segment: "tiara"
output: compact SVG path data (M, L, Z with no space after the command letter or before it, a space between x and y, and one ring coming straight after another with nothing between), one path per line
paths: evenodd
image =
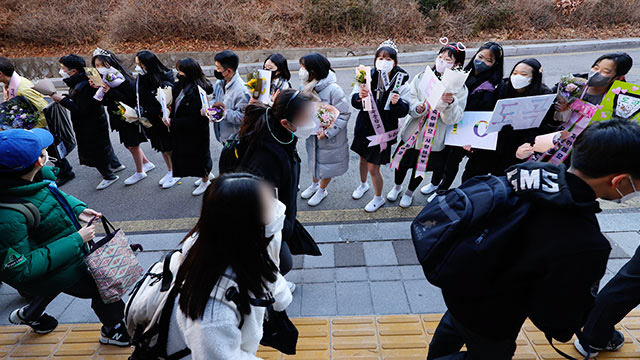
M93 53L93 57L100 55L101 56L111 56L110 53L105 50L100 48L96 48Z
M392 40L388 39L381 43L377 49L378 50L383 47L388 47L392 49L393 49L397 54L398 50L397 46Z

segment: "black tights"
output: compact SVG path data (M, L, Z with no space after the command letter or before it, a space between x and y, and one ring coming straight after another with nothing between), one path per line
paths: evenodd
M414 166L411 173L411 177L408 188L409 191L414 192L418 187L422 183L423 179L421 176L416 177L416 170ZM395 185L402 185L407 173L410 169L409 167L401 166L395 172Z

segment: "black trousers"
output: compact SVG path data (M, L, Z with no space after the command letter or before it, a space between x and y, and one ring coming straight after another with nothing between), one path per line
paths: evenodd
M122 300L109 304L105 304L101 298L98 292L97 286L94 280L88 272L84 272L79 281L72 286L62 292L72 296L84 299L91 299L91 307L103 325L111 327L117 324L123 320L125 304ZM49 304L56 298L58 294L47 296L35 296L24 311L23 316L25 320L29 321L38 320Z
M113 150L114 149L110 149L107 154L108 162L108 166L102 166L96 167L101 174L105 180L112 180L116 178L113 170L121 166L122 164Z
M516 344L517 332L510 338L502 340L494 340L473 332L465 327L453 317L449 311L447 311L440 322L436 330L433 338L429 346L429 350L427 360L484 360L488 359L495 360L511 360L516 350ZM460 350L466 344L467 352L461 352Z
M427 171L432 171L431 184L438 187L437 191L444 191L448 190L455 179L458 169L458 165L462 159L464 152L461 157L456 149L464 150L460 148L446 146L442 151L433 151L430 153L427 165ZM424 179L420 176L416 177L416 165L418 156L418 150L410 148L405 156L408 160L400 162L399 167L395 172L395 178L394 180L396 185L401 185L410 169L411 171L411 178L409 183L408 190L414 192ZM454 162L459 157L455 166L449 166L449 162Z
M67 159L63 158L64 159L59 159L53 163L55 167L59 168L58 178L67 178L73 175L73 169L71 165Z
M621 321L624 317L640 303L640 247L633 256L609 282L604 287L599 293L596 298L594 306L589 314L583 330L581 341L584 346L589 346L597 348L604 348L612 338L615 330L615 325Z
M290 249L288 245L285 241L282 241L280 252L279 257L280 255L280 272L283 276L287 274L291 270L293 266L293 262L292 255Z

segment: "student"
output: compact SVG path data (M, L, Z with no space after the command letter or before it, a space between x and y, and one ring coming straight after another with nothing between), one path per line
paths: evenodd
M209 191L205 194L199 221L182 243L184 259L177 273L175 283L180 289L169 324L167 347L167 352L172 355L188 347L192 353L182 359L206 359L215 360L238 359L258 359L256 355L263 333L263 323L266 311L266 305L257 304L256 299L266 303L272 298L274 311L283 311L293 299L284 279L278 271L278 255L274 250L280 245L284 205L275 198L273 188L253 175L241 174L226 174L215 180ZM237 291L239 304L230 300L225 296L233 287Z
M29 304L11 312L9 320L12 324L29 326L35 333L44 334L52 332L58 325L57 320L43 311L61 293L84 299L91 299L91 307L103 325L99 341L104 344L128 346L130 341L123 321L124 303L120 300L106 305L101 298L95 281L87 270L84 257L88 249L86 243L95 238L95 223L81 227L80 222L88 223L103 216L77 199L58 190L53 169L44 165L49 161L46 149L53 143L53 136L45 129L24 130L19 128L0 132L0 192L0 199L14 199L16 203L24 204L22 209L18 206L0 206L0 231L3 235L0 241L0 256L3 260L3 266L0 272L0 280L21 292L33 297ZM39 213L40 222L29 224L25 212L32 213Z
M103 178L96 188L98 190L104 189L118 180L118 176L114 174L114 169L120 169L124 168L113 149L109 135L109 126L104 108L100 102L94 99L96 89L91 87L85 70L86 64L84 59L80 55L71 54L59 58L60 72L64 82L69 88L69 95L63 96L57 93L52 95L51 98L69 110L71 115L71 120L76 138L79 161L81 165L94 167L99 171Z
M411 85L411 96L409 116L405 119L400 133L402 141L397 148L395 157L400 157L399 152L414 133L418 133L418 138L414 145L406 149L406 153L399 159L393 159L398 162L398 168L395 172L395 187L387 194L387 199L394 202L402 191L402 185L407 173L411 173L411 178L407 189L404 193L399 205L404 208L408 207L412 204L413 194L423 180L423 176L417 175L417 165L421 151L425 150L423 143L429 108L426 102L426 94L420 91L420 84L424 75L424 71L413 78ZM437 124L432 140L426 171L434 171L431 180L427 193L437 190L446 191L453 180L442 181L446 161L453 148L445 148L444 141L447 125L458 123L462 118L467 96L467 90L464 86L453 93L444 93L435 109L439 112ZM463 66L466 54L463 45L452 43L442 47L439 51L432 69L438 78L442 76L445 70Z
M211 183L211 171L213 165L210 150L210 138L209 119L202 111L202 104L198 88L202 88L207 94L212 94L212 86L205 76L198 62L191 58L185 58L178 61L176 65L178 82L173 89L173 97L174 101L171 112L170 131L173 142L171 160L173 171L172 176L179 178L186 177L196 177L200 178L195 182L196 189L191 193L195 196L202 195Z
M109 115L111 129L117 131L120 137L120 141L129 151L132 155L136 168L136 173L125 180L125 185L132 185L137 183L147 177L147 172L155 169L155 165L148 160L139 144L148 141L141 126L140 122L130 123L124 120L119 114L119 102L124 103L133 108L137 107L136 103L135 80L130 72L123 66L121 61L115 54L110 51L98 48L94 51L92 59L92 66L96 68L103 77L108 74L124 77L124 81L116 87L112 88L107 84L103 84L101 91L105 93L102 102L106 107ZM113 169L116 172L124 170L124 167ZM97 88L97 86L90 81L91 86Z
M247 107L244 120L239 133L240 140L245 143L247 147L241 161L240 168L263 178L277 189L278 197L286 206L286 217L283 230L283 241L280 253L280 271L284 276L292 269L292 260L289 244L296 236L297 196L299 189L300 165L301 161L296 149L297 141L305 140L315 132L317 126L312 120L314 108L309 99L301 93L292 89L288 89L281 92L276 98L272 108L260 103L251 104ZM290 282L290 288L294 291L295 285Z
M384 142L386 148L382 149L380 145L370 146L367 137L376 135L371 118L371 112L364 111L362 103L363 99L371 97L374 110L378 112L384 128L385 133L398 129L400 119L406 116L409 111L409 100L410 90L408 84L408 73L397 65L397 47L392 41L388 40L380 45L376 51L375 58L375 67L371 72L371 78L370 91L356 84L351 95L351 104L355 109L360 110L357 117L351 149L360 156L359 168L360 178L360 184L352 194L353 199L360 200L369 189L367 180L370 173L374 188L374 197L365 207L366 212L374 212L384 205L385 200L382 196L383 186L383 180L379 167L389 163L391 159L391 147L396 141L395 137ZM388 89L384 86L383 71L389 79ZM395 84L398 79L402 79L399 90L394 90Z
M233 52L229 50L225 50L215 55L215 68L214 75L217 80L214 91L214 102L213 106L219 106L225 108L225 115L222 121L214 124L215 133L218 141L224 144L230 136L238 132L242 121L245 107L249 102L250 96L243 80L237 72L239 64L239 57Z
M149 120L152 126L144 131L150 140L152 148L161 153L167 167L167 174L160 179L159 184L165 189L171 188L180 181L180 177L173 177L173 168L171 160L172 144L172 138L168 127L162 119L162 109L157 97L157 88L174 87L174 73L164 65L152 51L144 50L137 53L135 60L138 76L136 80L137 99L138 105L141 109L141 116Z
M263 65L263 69L266 70L271 71L271 80L270 93L274 96L279 91L288 89L292 87L290 81L291 76L286 58L281 53L275 53L268 56Z
M640 187L640 167L636 160L640 155L640 125L623 121L606 121L593 124L579 136L573 148L571 168L532 162L517 165L509 169L508 178L518 196L531 203L525 219L510 237L514 246L506 248L502 257L505 261L495 268L496 278L488 280L492 285L480 294L442 291L448 310L436 330L429 348L428 359L511 359L516 349L516 338L527 316L544 332L560 341L568 341L583 325L587 314L593 305L594 291L605 272L611 247L608 240L601 234L595 214L601 210L596 198L616 201L627 197ZM466 355L458 354L463 344L467 347Z
M464 70L470 72L465 84L468 90L468 96L465 111L493 111L497 100L497 88L502 82L504 70L504 56L502 46L495 42L487 42L480 47L474 56L468 63ZM452 147L446 146L450 151L445 164L442 183L450 186L455 179L459 170L459 165L465 156L472 157L481 157L490 155L491 151L479 149L471 149L471 146L462 147ZM430 183L422 187L421 191L425 196L436 190ZM467 176L473 172L470 171Z
M320 129L306 140L306 147L308 155L309 167L312 173L313 183L300 195L304 199L308 199L308 206L317 206L328 194L326 188L334 177L340 176L347 172L349 165L349 148L347 134L347 125L351 115L349 104L341 87L337 84L336 75L332 69L329 60L319 53L312 53L301 57L300 62L301 67L299 73L303 94L322 103L334 106L340 113L330 128Z

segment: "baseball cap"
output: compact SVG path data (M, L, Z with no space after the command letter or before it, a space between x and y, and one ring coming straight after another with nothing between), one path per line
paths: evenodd
M42 154L42 150L53 144L54 139L50 132L44 129L37 128L32 130L18 129L11 129L0 132L0 172L7 173L18 172L28 168L34 164Z

